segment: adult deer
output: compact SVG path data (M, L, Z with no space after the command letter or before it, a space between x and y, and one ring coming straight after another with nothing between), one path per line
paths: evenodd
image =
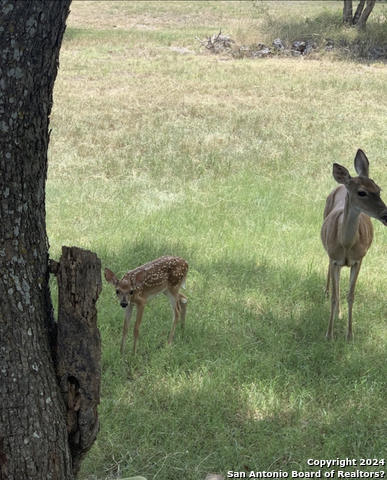
M183 327L185 322L187 298L182 294L178 292L181 287L185 288L185 283L188 270L188 265L186 261L180 257L170 256L163 256L126 273L120 281L113 272L107 268L105 270L105 278L108 283L114 285L118 299L122 308L125 308L125 316L121 346L121 351L123 353L132 314L133 306L136 305L137 314L134 329L134 335L133 354L135 354L137 342L144 310L147 302L152 298L163 292L169 298L173 313L173 319L172 328L169 336L168 343L171 344L180 314Z
M329 258L329 263L326 290L328 296L330 280L332 281L331 308L330 317L326 339L332 339L334 320L339 307L339 291L340 273L343 266L350 267L349 291L347 296L348 306L348 321L346 337L348 341L353 338L352 325L352 311L354 300L355 286L363 259L372 243L373 237L373 228L370 217L377 219L387 226L387 207L381 199L379 186L369 178L369 162L363 151L359 149L354 160L354 164L358 177L351 177L347 169L339 164L333 164L333 176L340 185L327 197L324 213L324 220L321 231L321 239Z

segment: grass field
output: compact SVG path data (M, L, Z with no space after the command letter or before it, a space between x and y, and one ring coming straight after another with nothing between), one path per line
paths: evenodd
M141 475L150 480L203 480L208 473L275 471L317 471L321 468L308 466L308 459L357 459L357 466L340 469L346 472L384 472L384 465L360 466L360 459L383 459L387 448L386 283L387 231L374 221L375 239L359 276L354 311L354 342L345 342L347 271L342 274L342 318L335 323L335 340L325 342L330 307L323 295L328 261L319 237L326 195L336 186L331 174L333 161L344 165L354 174L353 160L358 147L368 153L371 177L387 190L387 66L350 62L323 53L313 58L234 59L226 55L212 56L196 41L221 30L241 42L268 42L270 19L279 13L305 24L322 13L339 16L342 2L120 1L89 2L74 1L61 53L60 69L55 88L47 192L47 219L52 258L58 259L62 245L76 245L96 252L105 266L120 274L164 254L181 255L190 265L186 292L189 300L185 332L178 326L172 347L166 344L171 322L169 302L163 297L152 300L146 308L136 357L131 356L132 336L130 332L124 356L119 352L123 315L111 286L106 283L98 304L102 349L101 433L82 466L81 480L99 480ZM380 18L384 6L378 4L374 19Z

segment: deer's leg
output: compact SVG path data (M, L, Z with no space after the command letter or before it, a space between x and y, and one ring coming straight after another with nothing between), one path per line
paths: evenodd
M133 355L135 355L137 342L139 335L140 327L144 310L146 305L141 303L136 305L136 311L137 309L136 316L136 321L134 327L134 336L133 351Z
M329 340L331 340L333 336L333 326L336 315L339 308L340 283L340 275L341 267L337 265L331 261L329 269L331 274L332 287L331 300L331 310L329 323L327 332L326 337Z
M348 321L346 337L347 340L353 340L352 323L352 312L355 294L355 288L358 276L360 271L362 260L361 260L352 266L350 271L350 275L349 290L347 298L348 306Z
M331 272L330 264L329 262L327 277L326 287L325 290L325 296L328 297L329 295L330 282Z
M185 320L187 304L188 301L186 296L180 293L179 294L179 303L181 315L181 320L182 330L185 326Z
M168 340L168 344L171 344L172 342L176 326L179 320L180 305L179 302L179 295L178 291L177 293L168 292L167 295L170 301L171 306L173 314L173 318L171 331Z
M129 304L125 309L125 317L124 321L122 338L120 350L122 354L123 353L126 341L126 339L129 327L132 314L133 306L130 302Z

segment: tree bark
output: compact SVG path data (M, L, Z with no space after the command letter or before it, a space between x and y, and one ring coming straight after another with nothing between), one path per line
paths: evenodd
M365 26L369 16L371 13L375 5L376 1L377 0L367 0L366 6L364 10L363 10L357 23L357 27L361 30L361 29L365 29Z
M100 398L100 380L101 376L100 367L101 348L100 335L97 326L97 317L96 302L102 289L101 270L101 263L96 254L76 247L62 247L62 255L59 264L56 269L59 290L58 313L58 330L55 359L56 371L59 380L67 411L66 422L73 464L74 475L78 473L82 461L94 442L99 429L99 422L97 408Z
M48 259L48 244L45 221L45 183L47 171L47 150L49 139L49 116L51 111L53 86L57 74L59 53L71 0L52 1L48 0L0 0L0 240L0 478L4 480L39 479L73 479L72 461L66 425L66 410L56 378L50 341L55 327L49 288Z
M352 5L352 0L344 0L343 17L343 21L345 24L352 25L353 14Z
M353 17L352 24L355 25L357 24L362 13L365 5L366 0L360 0L360 1L356 9L355 15Z

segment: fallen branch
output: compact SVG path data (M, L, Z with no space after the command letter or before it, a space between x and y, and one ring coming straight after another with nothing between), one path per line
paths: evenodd
M203 46L209 51L214 52L220 51L230 47L232 43L234 43L232 39L227 35L222 35L221 29L218 34L216 34L207 37L205 41L200 40L196 35L195 37L201 44Z

